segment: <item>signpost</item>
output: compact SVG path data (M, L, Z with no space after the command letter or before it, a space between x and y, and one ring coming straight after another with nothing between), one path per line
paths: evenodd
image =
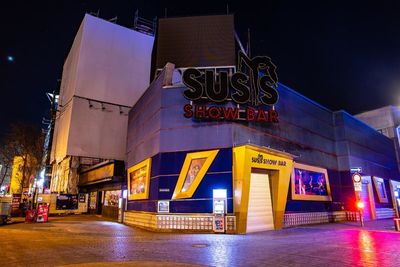
M354 186L354 190L357 192L361 192L362 190L362 179L361 175L357 172L352 175L352 177Z
M354 174L353 172L352 178L354 186L354 189L356 193L357 201L356 205L360 215L360 220L362 228L364 225L363 212L364 204L361 200L360 197L360 193L362 190L362 177L359 172L355 172Z
M353 167L350 169L351 173L362 173L362 167Z

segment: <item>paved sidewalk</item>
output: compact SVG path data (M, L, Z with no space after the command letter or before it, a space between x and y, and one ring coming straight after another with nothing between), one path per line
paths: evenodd
M366 221L365 220L364 225L362 228L360 222L348 222L330 223L326 224L310 225L299 226L296 228L302 228L309 227L314 228L338 230L343 229L355 229L359 230L380 231L384 231L396 233L400 233L395 231L394 219L380 219L382 220L378 220Z
M358 223L349 222L303 226L275 231L269 231L244 235L155 233L104 220L100 217L88 215L62 216L50 217L48 223L14 223L0 227L0 266L140 266L265 266L282 267L295 266L318 267L362 267L366 266L397 267L400 260L400 233L394 231L392 219L367 222L365 227L361 228Z

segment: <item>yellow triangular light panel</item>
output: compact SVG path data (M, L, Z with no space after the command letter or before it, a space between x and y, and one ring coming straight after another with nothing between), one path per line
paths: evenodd
M213 150L209 151L205 151L192 153L187 154L179 176L172 198L172 199L176 199L191 198L202 180L207 172L210 166L214 160L219 150Z

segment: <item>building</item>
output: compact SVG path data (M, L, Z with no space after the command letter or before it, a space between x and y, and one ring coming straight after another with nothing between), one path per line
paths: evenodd
M63 68L62 78L51 153L52 172L51 193L76 194L80 192L88 193L91 197L90 206L92 212L102 213L102 206L112 204L112 211L106 212L115 215L115 203L106 200L122 189L125 174L123 165L125 156L128 113L133 104L137 101L149 84L151 59L154 37L86 14L81 24Z
M369 125L375 129L379 132L392 140L396 150L397 164L400 171L400 108L395 106L386 106L378 109L367 111L354 116ZM392 182L391 185L394 189L398 191L397 196L400 196L400 183ZM400 199L398 204L400 207Z
M400 108L395 106L387 106L381 108L357 114L354 116L369 125L385 136L393 140L396 150L397 160L400 169Z
M396 191L391 185L400 181L393 142L364 123L344 111L332 111L305 97L277 81L275 67L268 57L248 58L244 51L236 57L233 15L160 19L157 43L157 76L129 112L129 117L126 150L126 164L128 183L128 197L127 210L124 216L124 223L161 231L185 231L247 233L311 223L353 220L357 217L356 202L360 198L366 205L363 216L367 219L389 218L394 216ZM353 167L360 167L363 180L361 192L356 192L352 179ZM220 56L214 61L214 53ZM268 67L259 71L260 66Z
M324 107L280 83L273 60L265 56L250 58L235 33L233 15L226 15L159 19L156 48L153 53L154 37L145 33L134 31L86 14L64 66L53 140L51 158L53 165L51 192L60 194L86 193L86 196L61 196L67 202L88 201L89 211L120 219L125 223L159 231L182 231L247 233L305 224L357 219L356 201L365 202L364 218L368 220L393 217L398 209L400 176L396 160L396 151L392 141L358 119L343 111L332 111ZM362 176L362 183L354 185L352 177L355 168ZM149 86L151 73L154 78ZM150 65L154 54L154 66Z

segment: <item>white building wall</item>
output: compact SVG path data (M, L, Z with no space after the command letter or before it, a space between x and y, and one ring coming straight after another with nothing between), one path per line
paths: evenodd
M85 99L74 97L72 103L72 112L71 119L72 123L69 131L67 155L71 155L98 158L121 160L125 159L126 142L128 117L129 108L105 104L98 102L89 101Z
M390 138L394 138L394 128L395 124L392 112L392 108L391 106L388 106L365 112L356 115L354 116L369 125L375 129L379 130L385 135Z
M81 156L99 158L125 160L125 155L127 123L129 107L133 106L149 85L151 62L151 55L154 41L154 37L140 33L135 31L89 15L85 15L63 68L59 105L55 127L51 157L52 161L60 162L67 156ZM116 105L103 104L103 109L100 102L111 103ZM86 99L92 99L91 103Z
M154 41L154 37L111 23L89 15L86 15L84 19L83 35L79 58L78 75L75 95L128 106L133 106L149 85L151 62L151 55Z

